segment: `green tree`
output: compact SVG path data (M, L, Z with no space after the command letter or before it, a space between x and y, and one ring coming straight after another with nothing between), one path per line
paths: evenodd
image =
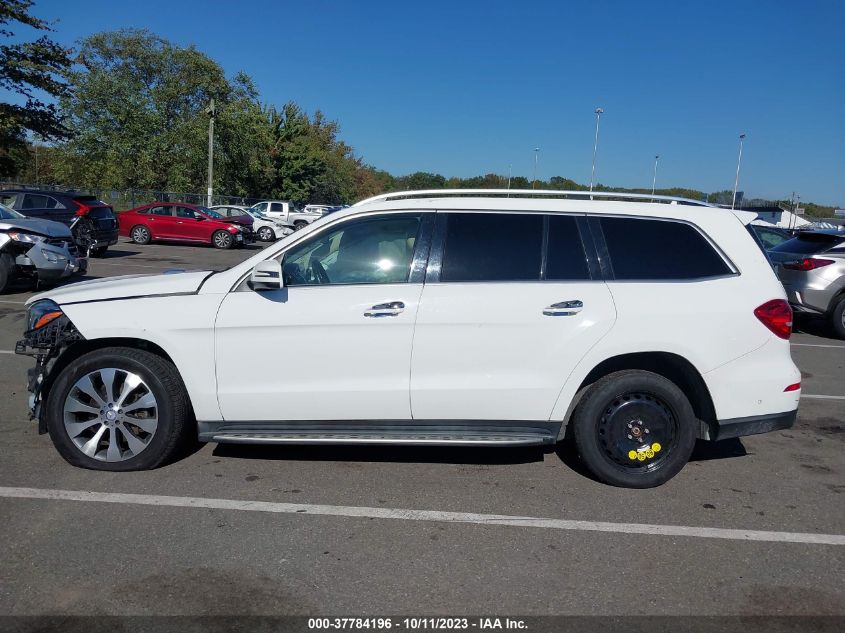
M263 137L260 127L264 124L254 87L245 75L240 74L230 81L217 63L193 47L179 47L145 30L127 30L94 34L82 41L77 60L79 67L68 75L75 91L60 101L75 137L63 148L64 159L58 169L65 182L90 186L117 188L144 188L157 190L198 191L205 189L207 174L207 138L208 116L205 111L212 97L216 101L218 122L215 133L226 142L221 165L215 178L215 184L234 179L236 188L245 190L253 184L248 180L244 183L232 174L233 165L243 171L240 161L249 154L248 146Z
M11 44L4 42L0 47L0 88L25 100L24 104L0 103L0 175L13 175L27 159L26 137L29 132L44 140L57 140L67 138L69 133L55 104L42 101L42 95L56 98L68 96L68 86L62 77L71 63L69 56L70 51L51 40L46 34L35 41ZM0 0L0 36L6 41L14 35L9 26L14 22L40 31L53 31L48 22L29 14L32 0Z

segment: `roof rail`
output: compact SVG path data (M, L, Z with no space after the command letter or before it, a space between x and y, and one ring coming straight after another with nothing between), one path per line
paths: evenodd
M374 196L358 202L354 206L358 206L372 202L427 197L503 197L524 198L528 197L543 198L556 197L578 199L590 199L599 198L607 200L658 202L662 203L712 207L709 203L680 197L622 192L596 191L529 190L507 189L436 189L426 190L391 192Z

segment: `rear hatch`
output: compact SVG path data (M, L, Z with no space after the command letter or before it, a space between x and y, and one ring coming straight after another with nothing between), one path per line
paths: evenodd
M116 230L118 226L117 219L111 206L93 196L88 195L74 196L74 201L81 205L81 210L93 222L95 230L99 232L112 232Z

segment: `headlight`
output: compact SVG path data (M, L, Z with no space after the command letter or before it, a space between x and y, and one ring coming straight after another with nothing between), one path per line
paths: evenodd
M34 330L43 327L63 315L61 308L54 302L50 300L41 300L30 305L27 311L27 320L28 330Z
M42 236L26 233L13 231L8 233L10 238L15 241L24 243L35 244L44 240L45 238Z

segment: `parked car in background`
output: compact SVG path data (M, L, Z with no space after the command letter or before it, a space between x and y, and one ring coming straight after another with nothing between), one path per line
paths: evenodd
M69 226L73 225L73 235L78 248L99 258L105 254L109 246L117 243L119 231L118 220L111 206L93 196L70 191L63 192L15 189L0 190L0 203L12 208L27 217L57 221Z
M187 441L271 444L385 444L475 446L552 445L571 435L583 464L598 480L638 489L660 485L682 470L698 439L713 441L787 428L795 423L802 379L789 354L792 314L780 283L746 227L754 214L717 210L697 201L619 193L556 192L510 191L508 199L484 190L392 192L338 212L227 270L100 280L39 294L28 301L24 336L15 349L36 359L29 381L30 409L65 460L85 468L119 471L153 468L178 455ZM36 327L47 313L56 317L43 333Z
M801 231L797 236L778 245L767 252L786 291L789 302L796 312L820 315L827 319L838 338L845 338L845 232L834 230Z
M268 242L274 241L288 235L294 231L293 227L286 222L276 219L272 219L259 213L248 207L233 205L217 205L209 208L225 217L230 218L244 217L244 216L252 218L253 222L252 227L258 240Z
M322 216L326 210L332 207L332 205L314 204L306 204L303 210L306 213L318 213Z
M85 272L87 268L87 260L83 257L79 257L69 228L63 223L42 219L28 218L0 203L0 292L4 291L10 282L23 278L34 280L42 284L52 284L77 272Z
M764 224L756 221L749 225L759 238L762 243L764 248L768 250L793 238L793 232L787 229L780 228L773 225Z
M121 213L120 234L129 237L137 244L147 244L154 240L209 243L218 248L225 249L254 242L254 233L250 227L235 222L203 207L184 203L156 202Z
M289 223L297 230L322 217L322 213L300 211L293 202L287 201L270 200L257 203L251 207L251 210L271 218L281 220Z

